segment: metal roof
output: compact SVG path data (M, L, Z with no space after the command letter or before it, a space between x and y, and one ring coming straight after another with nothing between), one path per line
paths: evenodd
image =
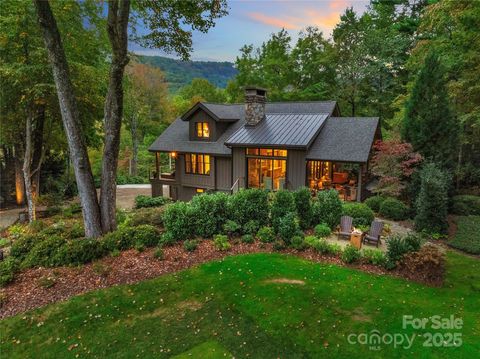
M379 117L373 117L364 118L358 117L329 117L326 121L320 133L310 147L306 155L306 159L335 161L348 162L359 162L363 163L368 161L370 152L375 136L379 122Z
M328 113L291 113L275 114L267 113L266 118L254 126L243 126L236 131L233 135L226 140L225 144L232 147L245 146L279 146L299 148L308 148L317 135L328 116Z

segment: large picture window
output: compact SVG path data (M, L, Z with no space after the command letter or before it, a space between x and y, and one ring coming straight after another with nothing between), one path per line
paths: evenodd
M190 174L210 175L210 155L202 154L190 154L186 153L185 156L185 173Z
M198 138L209 138L210 136L209 126L208 122L197 122L195 123L196 127L196 134Z
M287 150L250 148L246 149L247 161L248 188L260 188L270 190L277 190L285 188L286 174L286 164Z

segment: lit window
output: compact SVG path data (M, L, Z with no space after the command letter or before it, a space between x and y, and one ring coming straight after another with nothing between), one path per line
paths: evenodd
M246 148L247 162L247 183L249 188L261 188L269 190L277 190L285 188L286 180L286 164L287 150L283 149L259 148Z
M202 188L196 188L196 193L203 193L206 191Z
M200 138L209 138L209 133L210 135L209 128L209 124L206 122L196 122L196 129L197 137Z
M185 154L185 173L189 174L193 174L210 175L210 155L200 154Z

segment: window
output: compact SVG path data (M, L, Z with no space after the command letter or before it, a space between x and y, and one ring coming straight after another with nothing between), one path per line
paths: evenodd
M202 188L196 188L196 193L200 194L205 192L206 191Z
M208 138L210 137L209 126L208 122L197 122L195 123L196 127L196 134L198 138Z
M286 164L287 150L261 148L263 149L246 148L247 162L248 188L261 188L269 190L277 190L285 188L286 170Z
M185 173L190 174L210 175L210 155L200 154L185 154Z

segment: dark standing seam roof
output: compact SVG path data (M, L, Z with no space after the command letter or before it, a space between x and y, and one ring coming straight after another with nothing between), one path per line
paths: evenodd
M191 108L187 113L193 114L198 107L204 107L218 118L224 117L224 121L231 121L226 131L215 142L203 141L189 141L189 125L188 121L183 120L184 116L177 119L155 140L149 148L149 151L170 152L192 152L222 155L231 155L231 149L224 144L227 139L237 130L245 124L245 104L222 104L200 103ZM315 101L309 102L300 102L266 103L266 114L282 113L325 114L331 115L335 109L336 101Z
M306 159L352 162L367 162L375 136L379 121L378 117L366 118L339 117L339 118L329 117L321 131L307 152Z
M289 113L287 114L267 114L265 119L255 126L244 126L238 129L225 143L228 146L282 146L300 148L307 148L317 135L328 116L328 113L314 114L305 113L301 114L295 114Z

